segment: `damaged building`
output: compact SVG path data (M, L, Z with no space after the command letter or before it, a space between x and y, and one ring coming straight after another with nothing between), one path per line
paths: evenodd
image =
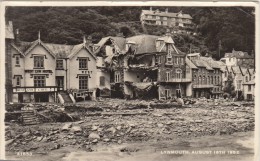
M111 96L118 98L136 98L149 99L154 98L165 99L169 99L174 97L191 96L192 91L191 80L191 68L186 61L186 54L176 48L170 35L163 36L163 37L151 35L139 35L127 38L111 37L104 38L98 43L100 50L96 52L97 58L101 60L107 70L102 72L105 74L105 72L110 73Z

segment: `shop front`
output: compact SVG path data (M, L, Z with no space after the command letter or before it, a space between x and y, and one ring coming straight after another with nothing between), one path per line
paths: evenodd
M59 89L55 86L48 86L43 87L14 87L13 90L13 94L12 101L16 103L24 103L41 102L57 102L57 93Z

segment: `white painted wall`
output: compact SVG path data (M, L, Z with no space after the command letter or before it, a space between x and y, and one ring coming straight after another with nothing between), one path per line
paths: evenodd
M88 71L86 70L79 70L79 61L75 59L77 59L77 57L89 57L90 61L88 61L88 70L90 73L90 77L88 80L88 86L89 90L93 90L96 88L97 88L97 75L96 61L92 55L85 49L81 49L80 51L69 60L69 64L68 65L69 70L68 76L69 74L68 85L68 89L79 89L79 78L75 78L77 77L77 74L84 74L83 71Z

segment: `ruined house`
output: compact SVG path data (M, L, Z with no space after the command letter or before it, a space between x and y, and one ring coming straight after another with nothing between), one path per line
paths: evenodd
M111 37L102 39L98 44L105 44L98 47L101 48L106 48L106 55L100 51L96 52L97 57L107 62L106 67L110 70L106 71L110 73L111 96L119 98L136 98L149 99L154 98L165 99L169 99L174 97L191 96L191 68L186 62L186 54L176 48L170 35L163 36L163 37L151 35L139 35L127 38L119 38ZM109 51L112 51L113 56L109 57ZM105 39L107 43L104 43Z

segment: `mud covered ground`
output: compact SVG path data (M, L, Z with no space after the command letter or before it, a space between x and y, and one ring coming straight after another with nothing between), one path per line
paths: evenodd
M19 159L33 160L37 157L37 160L100 160L103 154L109 160L144 160L145 158L149 160L168 160L176 158L189 160L195 156L206 156L200 155L163 155L160 151L175 150L205 150L209 149L229 151L228 150L240 151L240 154L232 155L224 155L232 160L239 160L235 157L243 154L244 160L253 156L252 146L254 126L254 107L253 103L247 102L242 102L236 103L224 101L215 101L201 100L193 104L186 105L182 107L178 106L175 102L140 101L136 100L131 101L119 100L105 100L97 102L86 102L76 106L62 106L65 112L72 116L77 115L79 120L72 122L51 122L27 126L21 126L19 123L6 122L6 151L7 159ZM215 155L219 160L222 155ZM202 158L198 157L198 160Z

